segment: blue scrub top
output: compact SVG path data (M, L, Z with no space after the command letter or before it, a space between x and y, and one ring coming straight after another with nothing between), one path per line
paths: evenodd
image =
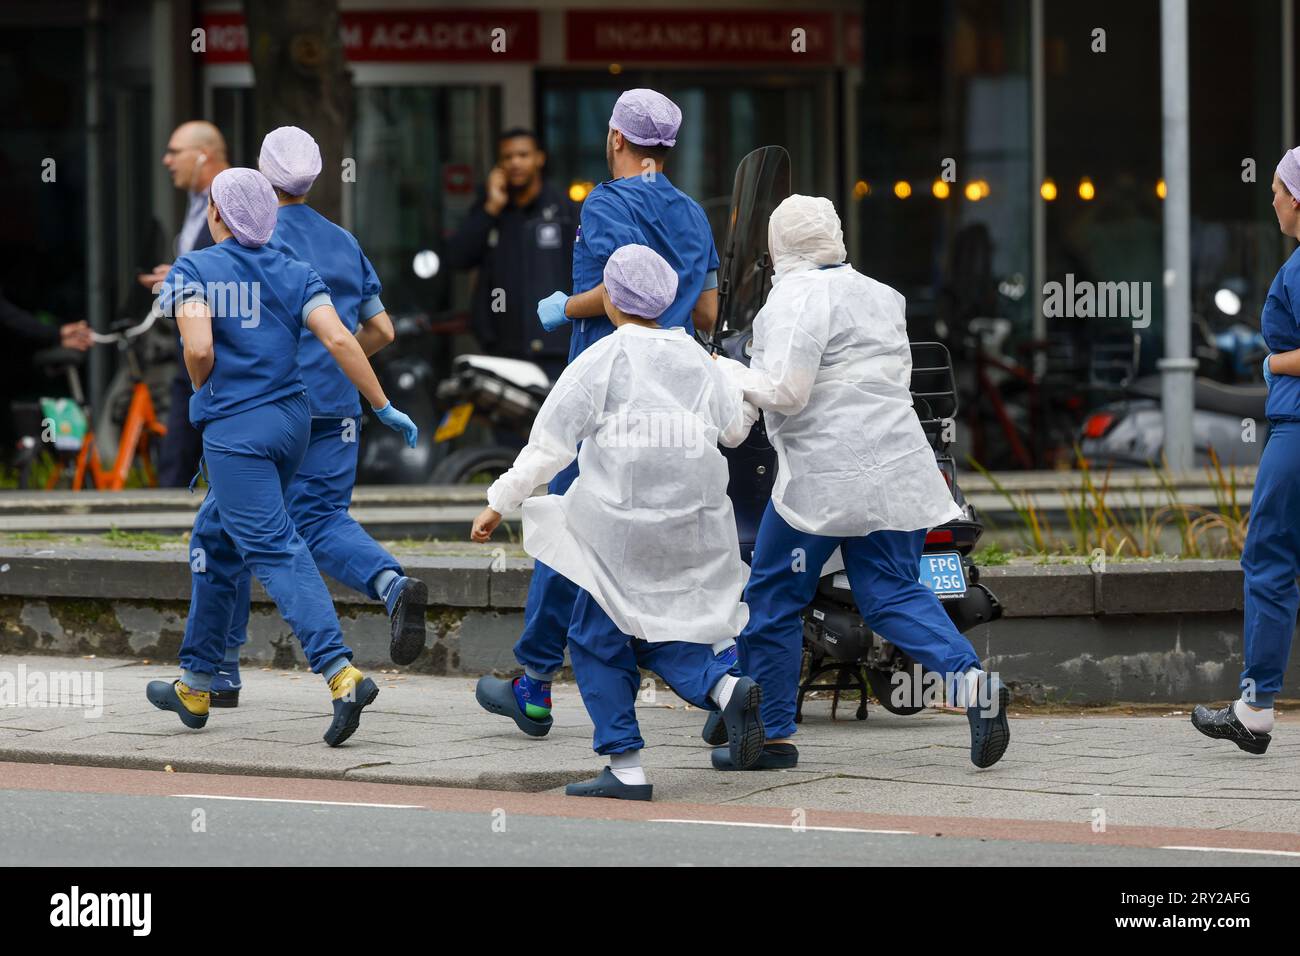
M328 286L333 304L343 324L354 334L358 326L385 309L379 298L381 285L373 268L352 235L305 204L289 204L279 207L276 227L268 246L310 265ZM312 417L324 418L357 417L361 409L357 390L316 336L304 327L301 336L298 361L307 387Z
M644 244L659 253L675 270L679 279L676 299L657 320L663 328L682 327L694 334L691 312L704 286L706 275L718 268L719 260L706 215L700 205L673 185L665 174L657 173L652 179L635 176L603 182L590 192L583 204L573 255L573 294L583 293L602 283L605 263L615 250L627 244ZM614 331L612 323L604 316L574 320L569 356L570 363L592 344Z
M230 237L216 245L181 256L171 267L158 302L165 315L175 315L182 303L195 299L206 302L211 313L215 363L207 382L190 398L189 417L195 427L306 391L298 363L298 344L308 313L329 301L329 290L318 274L309 266L267 246L248 249Z
M1300 324L1297 320L1296 308L1300 305L1300 249L1297 249L1284 264L1271 284L1261 317L1261 331L1270 352L1281 352L1300 348ZM1283 375L1276 378L1269 391L1265 414L1272 421L1289 421L1300 420L1300 377Z

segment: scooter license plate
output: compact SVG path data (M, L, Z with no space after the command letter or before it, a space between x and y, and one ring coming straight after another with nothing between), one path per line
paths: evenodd
M475 408L472 403L462 403L450 409L445 415L435 431L434 439L436 443L452 440L464 433Z
M919 581L928 587L941 598L957 598L965 595L967 588L961 556L958 552L924 553L920 562Z

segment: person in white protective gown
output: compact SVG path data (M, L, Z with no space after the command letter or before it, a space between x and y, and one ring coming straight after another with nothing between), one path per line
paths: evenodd
M634 714L641 667L654 671L686 701L719 714L728 731L727 758L747 767L762 753L760 686L737 670L731 649L749 614L741 598L747 576L727 489L728 470L717 443L733 447L743 442L758 413L743 400L738 386L682 328L660 328L654 321L675 299L678 276L664 259L645 245L624 245L611 255L604 269L604 306L617 331L592 345L565 370L547 398L514 465L488 489L488 507L475 522L471 538L486 542L504 513L523 507L523 544L528 553L561 573L580 588L569 630L569 653L579 689L594 726L594 750L611 761L596 779L567 787L568 794L650 800L651 790L639 761L643 740ZM564 495L528 496L573 460L577 454L580 474Z
M797 765L797 749L791 745L802 657L802 613L812 599L827 561L839 547L858 608L869 626L933 673L945 676L952 703L967 708L972 738L971 760L980 767L993 765L1009 743L1006 689L983 671L972 644L954 627L935 595L917 580L926 531L960 515L914 411L910 393L911 360L902 295L848 266L838 217L829 199L791 195L774 210L769 223L769 245L774 265L773 288L754 322L751 366L727 361L725 370L741 382L746 400L762 409L779 464L772 498L759 526L745 598L751 616L739 642L740 667L764 688L763 715L769 741L754 768L787 768ZM712 755L715 768L736 769L728 752L720 748Z

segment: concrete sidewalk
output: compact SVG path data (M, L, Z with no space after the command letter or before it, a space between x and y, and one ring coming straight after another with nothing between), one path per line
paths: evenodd
M647 747L645 762L659 800L892 813L1066 821L1089 827L1102 809L1107 825L1221 828L1300 833L1300 721L1285 719L1266 758L1251 758L1230 745L1203 739L1189 727L1186 714L1164 717L1013 717L1011 750L996 767L980 772L969 763L967 723L960 714L933 712L898 718L873 705L867 722L853 721L851 705L833 722L828 701L808 702L798 739L802 763L792 772L715 773L699 733L705 716L661 688L638 708ZM591 726L573 683L555 686L556 726L545 740L526 738L508 722L478 709L471 679L371 672L383 690L351 742L334 750L321 743L330 708L323 680L307 672L247 668L240 708L215 711L204 731L185 731L173 715L155 710L143 697L149 679L175 677L176 668L125 660L0 655L0 761L46 762L181 771L317 777L502 790L548 791L595 774L603 762L590 750ZM102 715L85 712L93 698L71 706L12 706L14 688L46 682L53 672L81 674L88 694L102 679Z

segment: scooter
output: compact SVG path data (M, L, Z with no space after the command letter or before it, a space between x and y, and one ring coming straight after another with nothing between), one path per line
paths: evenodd
M430 484L457 484L490 483L511 467L519 451L525 445L533 423L553 384L539 365L523 360L475 354L455 358L452 375L439 384L434 402L442 417L434 435L434 442L442 447L465 434L475 420L491 427L494 440L491 444L462 447L450 452L436 466L430 479Z
M867 625L857 608L837 552L823 569L816 597L803 612L804 652L809 674L799 688L796 720L801 720L804 697L813 690L833 691L832 717L838 706L841 691L858 691L857 720L866 719L869 690L893 714L914 714L923 709L928 698L923 686L927 679L918 664ZM970 558L984 527L957 483L955 463L949 451L951 424L957 413L956 387L948 349L938 342L913 343L911 390L915 409L943 475L964 515L928 533L917 577L934 591L960 632L1002 617L1002 607L991 591L979 581L979 569ZM771 289L772 263L767 247L767 223L772 211L790 192L789 156L782 147L765 147L748 154L737 168L728 234L719 275L719 316L712 339L701 344L747 365L752 354L752 322ZM729 493L736 517L743 558L751 560L759 523L770 498L777 470L776 456L761 417L745 441L735 449L723 449L730 469ZM830 674L834 681L818 683Z
M1268 388L1263 385L1229 385L1198 376L1194 385L1193 435L1195 467L1210 467L1216 457L1222 466L1258 466L1270 425L1265 415ZM1160 376L1146 376L1133 382L1124 398L1099 407L1086 418L1079 436L1079 451L1092 467L1146 468L1163 463L1164 428Z
M428 316L419 312L402 312L391 315L395 333L395 343L373 355L371 362L383 388L392 403L403 410L419 427L420 435L416 449L408 448L399 432L370 424L369 404L362 402L363 416L357 474L357 484L421 484L427 481L439 458L440 450L431 436L438 420L433 398L435 374L435 332Z
M1195 377L1193 391L1193 430L1195 467L1210 467L1216 459L1223 466L1257 466L1270 428L1265 414L1268 387L1260 381L1262 361L1268 350L1259 330L1240 322L1215 330L1202 315L1194 317L1195 353L1200 369L1210 374ZM1131 374L1122 378L1114 397L1093 409L1085 418L1076 438L1080 454L1093 467L1148 468L1163 463L1164 425L1160 375L1135 376ZM1138 367L1135 359L1131 371Z

